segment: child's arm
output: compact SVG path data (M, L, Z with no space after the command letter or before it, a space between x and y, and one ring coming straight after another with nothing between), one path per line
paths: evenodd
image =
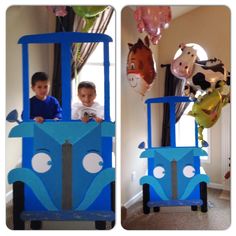
M75 103L72 105L71 112L71 119L74 120L78 120L79 119L78 110L78 105L79 104Z
M34 117L34 120L38 123L43 123L44 122L44 118L39 116L38 117Z
M103 119L95 116L94 119L95 121L99 123L103 122Z
M57 99L55 99L55 108L56 106L55 113L54 120L57 120L62 119L62 109Z
M97 116L96 114L93 118L96 122L100 123L104 121L104 107L103 106L99 106L97 109Z
M85 116L81 118L81 121L87 123L89 120L90 119L89 116Z

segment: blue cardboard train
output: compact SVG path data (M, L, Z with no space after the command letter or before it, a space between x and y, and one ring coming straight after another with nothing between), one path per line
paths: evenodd
M109 72L109 44L112 40L108 35L102 34L80 33L63 32L61 33L55 33L32 35L27 35L20 38L18 43L22 45L23 75L23 119L21 123L17 118L17 111L11 112L8 116L7 121L15 121L18 123L10 132L9 137L13 137L22 138L22 167L11 170L8 175L8 182L13 185L13 216L14 229L24 229L25 225L25 221L31 221L31 229L40 229L42 225L42 221L48 220L69 221L94 221L96 229L106 229L106 222L110 222L114 226L115 214L115 171L112 165L112 138L115 134L115 123L110 120L110 95ZM86 123L76 120L71 120L71 48L73 43L81 43L84 42L103 43L104 73L104 120L101 124L94 121ZM56 44L60 44L61 50L61 62L62 102L62 120L58 121L47 120L43 124L39 124L30 119L29 92L29 46L33 44Z
M186 97L170 96L168 97L151 98L146 101L147 107L148 147L141 153L140 158L147 158L148 167L148 171L146 176L141 177L140 183L143 187L143 213L148 214L152 208L156 212L160 211L160 207L179 206L191 206L191 210L197 210L199 205L202 212L207 212L207 184L210 180L201 166L200 160L200 156L207 156L207 152L198 146L198 142L197 125L195 125L195 146L184 146L182 147L176 146L176 137L175 130L176 116L175 112L177 103L189 103L193 101ZM151 119L152 105L157 103L168 104L170 117L169 121L170 133L170 146L165 146L157 147L152 144L152 121Z

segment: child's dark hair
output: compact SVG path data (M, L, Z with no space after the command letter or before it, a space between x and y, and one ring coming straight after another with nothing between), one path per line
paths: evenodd
M78 91L83 88L87 88L94 89L96 93L96 87L94 83L89 81L82 81L84 82L80 82L78 86Z
M48 75L46 73L42 72L37 72L33 74L31 80L31 85L34 86L36 85L36 82L41 81L48 81Z

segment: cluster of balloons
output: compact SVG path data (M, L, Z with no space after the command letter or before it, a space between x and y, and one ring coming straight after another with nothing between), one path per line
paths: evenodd
M85 22L85 23L81 31L82 32L87 32L91 29L95 22L98 16L105 10L106 10L107 6L72 6L72 8L75 14L81 17ZM56 16L59 17L63 17L67 15L66 6L49 6L46 8ZM73 57L75 64L79 61L81 60L81 56L80 51L81 43L76 43L76 49ZM75 75L77 75L77 70L75 67Z
M108 7L106 6L73 6L72 8L75 13L76 14L84 19L86 23L83 29L83 32L88 32L88 31L92 26L99 15L100 14ZM49 6L46 8L56 16L58 16L63 17L67 15L66 6Z
M67 14L66 6L47 6L47 9L55 15L55 16L62 17L66 16Z
M83 27L83 32L88 32L89 30L93 25L97 18L107 7L108 6L74 6L72 7L75 13L76 14L84 19L86 23L84 29Z
M185 95L191 97L195 101L191 111L188 114L194 116L197 123L198 123L199 139L202 143L202 146L208 146L207 142L204 141L203 136L203 129L212 127L217 121L220 116L222 108L225 105L230 102L230 73L226 70L222 61L216 58L203 61L198 61L197 51L192 47L188 46L185 44L179 44L182 52L177 58L172 61L171 66L171 70L172 74L181 79L185 81Z
M158 44L159 41L162 35L162 31L168 27L171 20L171 10L169 6L139 6L141 7L137 7L134 13L134 17L137 23L137 27L139 32L141 33L145 31L148 34L151 41L154 45Z
M208 146L207 142L204 140L203 136L203 132L204 128L209 128L213 126L217 121L220 117L222 108L225 104L223 102L222 97L219 91L215 89L213 92L205 94L201 99L200 101L195 101L193 105L192 110L187 114L194 117L198 125L198 138L201 142L202 146L204 147Z

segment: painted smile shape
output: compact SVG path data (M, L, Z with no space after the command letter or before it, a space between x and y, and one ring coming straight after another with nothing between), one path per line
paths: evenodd
M190 194L194 191L195 187L201 183L202 182L209 183L210 181L210 180L209 176L202 174L198 174L193 177L192 177L187 186L184 192L180 198L180 200L184 200L187 199Z
M140 183L141 185L145 184L149 184L154 190L157 195L163 200L166 201L166 200L170 200L167 196L160 183L159 180L152 176L145 176L140 179ZM199 183L204 182L209 183L210 181L209 177L207 175L199 174L192 177L192 178L189 182L184 192L180 198L178 199L181 200L186 200L190 194L194 191L195 188Z
M138 74L134 73L129 73L128 76L128 80L131 87L134 88L138 86L138 80L142 77Z
M8 176L8 180L9 184L11 184L17 181L23 182L25 184L29 187L30 187L33 192L42 205L48 210L53 211L58 211L57 207L56 207L52 201L50 196L42 181L32 170L25 168L16 168L9 172ZM96 199L104 188L109 184L114 181L115 181L115 177L114 168L107 168L100 172L93 180L84 196L85 196L81 203L79 205L76 209L76 210L81 211L86 210Z

